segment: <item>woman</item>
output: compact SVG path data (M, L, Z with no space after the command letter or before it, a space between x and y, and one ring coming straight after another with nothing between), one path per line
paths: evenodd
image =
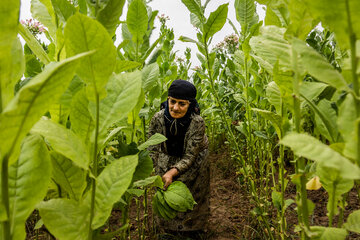
M175 180L184 182L190 190L197 204L192 211L185 213L179 213L175 219L168 221L158 219L158 223L159 227L166 231L187 232L200 232L204 230L209 213L209 165L207 160L208 148L207 138L205 134L205 122L199 114L199 109L195 98L197 92L195 86L190 82L183 80L175 80L170 86L168 90L168 100L162 104L163 109L155 114L151 121L149 129L149 137L156 133L161 133L167 137L167 141L161 144L150 147L150 155L153 159L156 173L162 177L165 189Z

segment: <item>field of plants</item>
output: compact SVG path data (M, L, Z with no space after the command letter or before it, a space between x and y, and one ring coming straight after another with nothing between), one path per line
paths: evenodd
M319 239L323 240L360 239L360 63L360 2L356 0L236 0L229 4L220 5L210 14L206 9L210 0L181 0L188 10L188 15L197 33L197 39L179 35L166 25L167 17L150 8L147 0L31 0L32 19L19 22L20 0L3 0L0 6L0 183L0 240L36 239L85 240L100 239L156 239L153 214L170 218L193 207L193 200L180 185L169 192L155 191L162 187L161 177L153 174L153 163L146 148L166 140L163 135L146 136L149 122L167 96L167 89L173 80L181 78L192 81L198 89L198 99L209 137L213 173L221 170L212 181L212 188L225 192L220 200L212 192L212 200L219 205L212 208L213 216L224 199L239 201L231 219L236 222L235 214L241 215L240 224L228 239ZM182 59L173 48L176 40L197 46L197 51L186 50ZM219 43L212 42L213 36L219 32L228 20L234 30ZM266 8L265 21L259 21L255 4L263 4ZM228 8L236 9L236 23L227 19ZM200 66L194 66L191 61L192 56L199 58ZM222 184L222 177L230 181L231 189ZM158 36L151 38L155 28L161 29ZM39 34L45 35L49 43L43 43ZM117 37L123 39L119 45L113 45ZM117 28L121 29L121 36L114 35ZM324 208L320 211L318 202L324 202ZM20 37L26 41L21 45Z

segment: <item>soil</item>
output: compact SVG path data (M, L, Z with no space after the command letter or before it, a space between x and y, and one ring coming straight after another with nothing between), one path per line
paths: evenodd
M249 239L266 239L260 227L257 219L252 213L254 206L251 202L251 197L247 191L247 187L241 181L241 176L236 172L237 168L233 165L228 151L224 150L217 152L210 153L211 172L210 193L210 216L206 233L200 237L184 238L175 238L178 239L197 239L220 240ZM315 191L308 191L308 198L316 205L314 213L310 219L310 225L315 226L328 226L328 220L326 207L328 196L326 190L322 189ZM286 220L288 228L287 235L287 239L299 239L299 235L295 231L295 227L298 221L294 203L287 208L286 216ZM344 216L345 222L348 215L355 210L360 209L360 204L355 188L349 192L348 199L348 203L345 207ZM138 222L135 221L137 213L137 209L135 201L133 201L130 213L130 223L131 239L139 239L138 234ZM120 225L121 211L115 208L109 220L109 224L103 229L103 232L113 231L119 228ZM33 229L38 217L36 211L28 220L26 226L28 234L26 239L36 239L36 233ZM152 215L149 213L149 220L145 234L147 239L156 239L156 234L153 230L153 224ZM286 199L295 199L296 195L296 186L290 182L286 190ZM38 233L38 239L53 239L43 226ZM270 209L268 216L272 221L276 221L276 212L270 205ZM360 239L360 235L351 233L346 239ZM334 226L336 226L338 219L334 219ZM287 171L291 173L291 166ZM143 216L139 220L144 221ZM271 198L267 200L271 203ZM271 231L276 231L273 227ZM151 201L150 195L148 200ZM145 209L141 208L141 212ZM149 210L151 213L150 205Z

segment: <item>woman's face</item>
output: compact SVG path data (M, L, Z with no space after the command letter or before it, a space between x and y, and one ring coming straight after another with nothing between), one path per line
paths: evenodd
M190 105L190 102L187 100L177 99L172 97L168 97L169 112L170 112L171 117L175 118L176 119L184 117Z

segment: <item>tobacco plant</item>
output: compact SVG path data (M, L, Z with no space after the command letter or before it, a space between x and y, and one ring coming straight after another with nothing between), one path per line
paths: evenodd
M250 44L256 55L261 57L260 65L272 72L274 82L268 88L269 98L277 110L277 115L268 113L268 119L272 115L272 122L277 125L282 137L281 143L291 148L297 156L295 160L295 167L296 173L291 180L297 184L297 206L302 239L318 238L329 234L338 239L345 239L347 233L344 228L334 228L332 223L343 194L348 192L352 188L354 180L359 178L358 172L359 170L355 145L358 143L357 132L349 129L357 129L356 120L356 100L357 92L356 57L355 44L356 38L355 29L357 17L352 12L360 6L353 1L342 1L335 4L328 1L319 1L315 4L308 1L291 1L288 5L290 17L286 18L287 14L277 15L269 15L270 22L276 26L265 26L260 31L260 35L250 40ZM334 31L341 48L349 49L352 65L348 68L344 65L342 74L332 67L328 61L313 49L305 44L303 40L316 23L315 16ZM320 177L320 181L329 194L328 209L329 227L310 226L308 217L313 209L312 204L306 197L307 172L305 168L306 162L305 158L316 162L316 175ZM301 108L307 103L315 114L316 129L321 134L323 142L302 132L301 125ZM329 85L338 92L333 95L332 99L340 111L336 112L329 100L318 98ZM293 129L284 130L284 110L292 112ZM347 230L359 232L351 223L355 220L358 213L354 212L349 216L348 221L344 226ZM268 10L281 10L281 6L276 6L272 3L268 3ZM335 20L330 17L330 13L340 14L341 20ZM303 78L308 80L307 73L317 81L303 82ZM344 32L338 23L352 30L348 33ZM336 99L345 93L346 95L345 102ZM318 9L318 4L325 4L327 9ZM337 150L333 150L335 145L341 144L343 147ZM353 115L349 118L344 109L348 112L352 109ZM348 134L353 136L350 144ZM275 23L276 16L279 24ZM352 73L348 79L348 72Z

